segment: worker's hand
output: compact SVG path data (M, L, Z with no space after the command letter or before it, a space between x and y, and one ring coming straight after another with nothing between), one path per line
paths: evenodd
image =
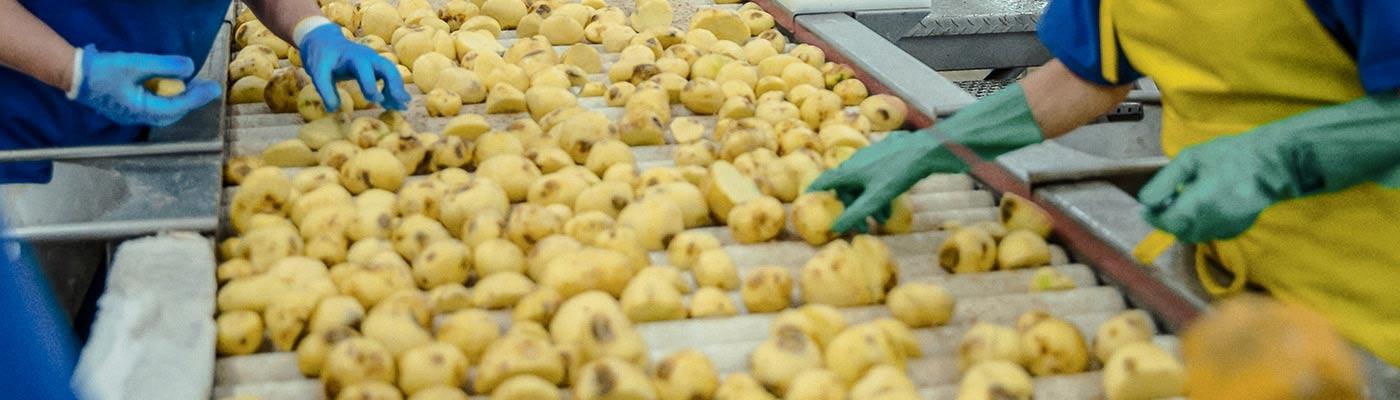
M208 80L196 79L188 83L185 93L170 97L160 97L143 86L147 80L158 77L184 80L190 78L195 72L193 61L189 57L116 52L101 52L91 44L81 50L81 64L74 69L81 72L74 77L76 90L72 97L76 101L90 107L119 124L166 126L176 122L189 112L218 98L221 93L221 86Z
M916 132L893 132L883 140L860 150L836 168L824 172L808 187L808 191L834 190L837 196L846 206L845 210L832 225L832 232L868 232L866 217L872 217L882 223L890 216L890 205L893 200L923 178L935 172L958 170L962 163L941 147L942 141L929 132L920 131Z
M306 32L299 45L305 70L319 93L327 110L337 110L342 100L337 94L335 81L355 79L365 98L371 102L380 104L387 109L403 111L412 99L405 89L403 80L394 64L376 53L369 47L351 41L344 37L338 25L327 22ZM382 80L384 85L381 93L376 80Z
M1297 192L1291 176L1292 167L1274 146L1259 144L1257 135L1245 134L1220 138L1185 149L1152 179L1139 193L1139 201L1146 206L1143 212L1145 219L1154 226L1175 236L1179 241L1197 243L1234 238L1250 228L1263 210L1281 199L1294 196Z
M890 215L890 203L920 180L933 173L951 173L966 170L966 165L944 146L945 139L960 144L986 160L991 160L1002 154L1044 140L1035 121L1020 84L1014 84L971 105L936 126L937 131L894 132L882 141L860 150L844 163L818 177L809 187L808 191L835 190L837 196L846 206L845 212L833 223L832 232L868 231L866 218L871 216L883 223Z

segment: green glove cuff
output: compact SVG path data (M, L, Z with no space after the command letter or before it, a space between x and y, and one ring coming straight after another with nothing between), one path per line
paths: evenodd
M959 111L949 119L936 123L932 130L936 136L940 134L947 140L961 144L969 148L985 160L990 161L1003 154L1044 140L1043 135L1033 116L1022 86L1017 83L982 99Z
M1373 181L1389 187L1400 187L1400 98L1394 94L1376 94L1343 104L1315 110L1262 126L1255 133L1282 157L1288 157L1288 181L1281 192L1284 198L1339 191L1360 183Z

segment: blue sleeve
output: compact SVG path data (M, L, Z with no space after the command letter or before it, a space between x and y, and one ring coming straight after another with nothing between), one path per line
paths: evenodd
M1051 53L1079 77L1097 84L1107 86L1129 83L1143 76L1134 69L1119 50L1113 52L1118 60L1117 80L1112 80L1103 73L1103 61L1104 54L1101 50L1100 16L1099 11L1100 0L1052 0L1046 7L1037 29L1041 41L1049 49Z
M1400 1L1392 0L1306 0L1319 21L1355 59L1365 91L1374 93L1400 89Z

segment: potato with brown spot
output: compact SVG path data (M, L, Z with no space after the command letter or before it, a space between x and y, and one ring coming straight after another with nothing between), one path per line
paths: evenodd
M719 377L713 364L702 352L691 349L677 351L669 355L656 364L651 374L651 378L660 400L687 400L701 398L712 398L719 384Z
M482 355L491 344L501 337L500 327L496 323L493 317L486 312L478 309L467 309L448 314L444 317L437 328L436 341L455 345L471 364L480 361Z
M219 355L240 355L253 353L261 346L263 338L263 322L258 313L252 311L241 310L221 313L216 320L217 339L216 344Z
M690 301L689 316L692 318L700 318L723 317L732 316L737 314L737 309L733 300L728 293L715 287L700 287L693 295Z
M382 345L373 339L356 337L343 340L335 344L327 355L320 378L328 394L333 396L338 394L342 389L361 382L375 382L394 383L397 373L394 356Z
M734 263L728 254L721 247L702 251L697 259L692 271L698 284L703 287L714 287L725 290L733 290L739 288L740 284L738 273Z
M574 380L573 391L573 398L580 400L620 399L657 399L656 391L644 372L637 366L616 358L609 357L596 360L584 366ZM666 2L657 0L662 4Z
M425 389L438 385L445 385L451 387L461 386L467 378L468 366L468 360L459 349L450 344L438 342L428 344L411 349L401 355L398 364L398 386L407 394L411 396Z
M791 304L792 288L792 279L787 268L778 266L760 266L746 274L741 289L741 295L748 310L755 313L772 312L787 308Z
M787 392L794 378L803 371L821 368L823 364L822 350L806 333L792 326L776 327L771 337L755 349L750 357L750 363L754 376L764 387L777 394L781 395Z
M1010 362L1018 365L1025 359L1021 347L1021 336L1016 330L1005 326L983 322L979 322L965 333L958 347L959 369L965 371L977 364L993 360Z
M562 383L565 375L564 361L559 350L551 343L548 335L540 325L528 322L517 322L504 337L491 343L482 357L474 383L475 393L492 393L500 384L513 377L523 375L534 375L554 384Z
M959 385L957 400L1028 400L1033 398L1034 390L1031 378L1022 367L1012 362L1001 360L994 360L981 363L966 371Z

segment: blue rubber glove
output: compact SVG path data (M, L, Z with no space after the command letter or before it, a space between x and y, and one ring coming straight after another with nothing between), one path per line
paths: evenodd
M159 77L186 80L195 73L194 62L189 57L117 52L100 52L91 44L82 48L78 90L72 99L96 110L101 114L122 125L143 125L166 126L174 123L191 111L219 98L222 89L219 84L208 80L196 79L189 82L184 93L171 97L160 97L143 86L148 79Z
M1185 242L1197 243L1234 238L1247 231L1266 208L1278 202L1299 197L1334 192L1365 182L1375 182L1391 188L1400 187L1400 98L1388 94L1374 95L1345 104L1319 109L1264 125L1244 134L1222 137L1185 149L1139 192L1139 201L1145 205L1144 216L1149 223Z
M337 110L341 102L334 83L343 80L356 80L365 98L371 102L380 104L387 109L403 111L411 100L396 66L366 46L351 41L344 37L339 26L328 21L306 33L299 44L304 68L321 97L327 110ZM378 91L377 80L381 80L385 83L382 93Z
M1033 118L1022 87L1015 84L960 111L950 119L939 123L933 128L916 132L894 132L881 141L858 151L849 159L834 169L826 171L809 186L808 191L835 190L837 196L845 205L845 210L832 225L832 232L868 231L867 218L872 216L881 223L890 216L890 203L920 180L934 173L964 172L968 166L943 145L945 139L962 144L988 160L1010 151L1043 141L1043 136Z

